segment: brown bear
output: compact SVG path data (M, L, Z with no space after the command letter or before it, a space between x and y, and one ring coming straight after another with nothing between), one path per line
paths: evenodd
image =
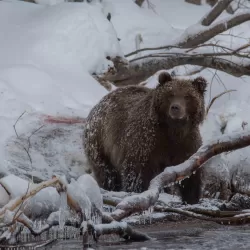
M201 77L192 80L188 80L173 78L166 72L161 72L158 78L159 83L156 88L152 89L142 86L133 86L121 87L109 93L92 109L87 118L83 141L85 153L88 161L92 168L96 179L99 185L104 189L116 191L139 192L145 191L149 186L151 179L161 172L168 166L178 165L187 159L196 152L202 143L199 129L199 125L203 122L205 113L204 104L204 96L206 89L207 83L205 79ZM200 197L200 188L201 184L200 175L200 169L196 173L189 178L183 180L179 188L183 201L191 204L197 203Z

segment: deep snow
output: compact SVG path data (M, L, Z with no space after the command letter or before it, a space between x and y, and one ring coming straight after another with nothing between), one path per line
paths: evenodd
M198 22L209 9L209 5L197 6L188 4L181 0L170 1L150 0L155 9L149 9L146 2L141 9L131 1L113 0L103 0L102 5L96 2L91 4L83 3L63 3L56 5L53 1L51 6L40 0L43 5L34 4L13 0L0 1L0 70L0 130L1 140L0 144L1 172L8 171L22 177L34 175L37 179L48 179L54 174L64 174L69 178L78 176L84 173L86 164L82 148L82 138L83 124L66 125L48 124L31 137L31 145L30 154L33 160L31 165L28 155L17 142L26 145L22 138L26 138L44 123L42 118L43 114L50 115L75 116L86 117L91 108L108 91L95 81L91 74L106 71L112 64L105 57L126 54L136 49L135 37L140 34L143 40L140 47L162 46L178 39L185 29ZM250 82L249 77L236 78L225 73L207 69L201 73L210 83L206 98L206 104L215 95L227 89L237 89L237 92L225 95L216 101L211 110L207 119L202 127L202 135L205 142L221 134L221 127L226 125L224 133L228 134L242 130L242 122L250 123L249 107L250 103ZM250 35L248 22L216 37L222 45L238 46L246 41ZM246 148L227 155L219 156L219 163L212 165L219 171L221 162L229 169L234 169L236 165L249 166L250 162L249 155L250 149ZM18 122L16 128L21 140L17 139L13 126L16 120L25 110L26 112ZM156 85L156 75L149 79L147 86L152 87ZM185 73L188 67L180 67L173 69L180 74ZM111 22L107 21L106 14L111 12ZM218 20L228 17L228 13L224 13ZM246 125L245 130L250 126Z

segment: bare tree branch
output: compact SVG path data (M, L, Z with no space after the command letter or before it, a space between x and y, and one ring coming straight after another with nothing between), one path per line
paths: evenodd
M204 26L208 26L226 9L233 0L219 0L207 14L201 19L200 23Z
M176 166L168 167L160 174L150 181L150 185L148 190L140 194L124 198L123 201L118 204L115 211L111 215L115 220L119 221L124 218L136 212L140 212L146 210L155 204L159 197L160 190L165 186L173 182L178 182L188 177L192 174L207 161L211 158L219 154L246 147L250 145L250 131L242 133L236 133L230 136L225 135L217 139L208 144L203 146L192 156L187 160L181 164Z
M236 49L234 49L224 46L220 45L216 43L207 43L205 44L201 44L194 47L185 51L187 53L192 52L190 51L194 51L199 48L206 47L212 47L213 51L215 51L215 48L219 48L223 50L225 52L236 52L240 51L242 46Z
M164 46L152 48L143 48L125 55L125 58L143 51L156 50L164 50L164 49L168 50L174 48L193 48L197 46L206 42L217 35L223 32L250 20L250 11L246 11L244 12L239 13L241 14L236 14L229 18L220 21L211 26L207 26L206 28L200 28L202 29L195 31L197 32L193 32L194 29L197 29L197 24L188 28L181 36L177 41L175 44L171 44ZM189 34L189 31L191 31L191 34Z
M155 47L151 48L151 47L139 49L125 55L125 57L128 57L136 54L140 52L146 51L150 51L153 50L151 51L157 50L155 51L160 50L168 50L174 48L181 48L180 46L176 45L169 45L165 46Z
M28 137L27 142L28 144L26 148L23 144L18 141L15 142L20 145L26 153L29 159L31 165L32 171L33 169L33 164L32 159L30 154L31 142L31 137L36 133L42 128L45 126L43 125L39 127L39 128L32 132L30 136ZM21 118L26 112L25 110L18 118L13 126L15 133L18 139L20 139L20 138L17 132L16 127L17 124ZM32 183L33 181L33 173L32 175Z
M15 133L17 137L18 139L19 137L19 136L16 129L16 126L18 122L21 118L26 112L25 110L17 119L14 125L13 126Z
M101 77L102 79L113 82L115 85L120 86L138 84L136 83L142 82L160 70L167 70L177 66L186 65L195 65L203 67L217 69L238 77L245 75L250 75L250 62L244 65L239 63L235 63L231 60L226 60L228 59L213 56L204 58L203 56L200 57L191 55L177 56L176 55L166 57L162 56L146 56L151 59L143 60L139 65L135 62L131 63L129 68L125 67L117 68L117 74L111 74L107 73Z
M215 101L217 99L224 95L224 94L236 91L238 90L228 90L226 91L225 91L221 93L220 94L215 96L210 102L207 108L206 109L206 117L211 107Z
M180 40L181 41L176 44L183 48L191 48L207 41L219 34L243 23L250 20L250 11L246 11L239 14L236 14L229 18L220 21L211 26L209 26L205 29L201 29L201 31L196 33L197 34L188 35L188 31L193 29L195 27L189 27L187 31L185 32L184 33L180 39Z
M183 56L190 57L188 56L196 57L200 57L204 58L209 57L214 57L223 58L229 57L236 56L240 58L250 59L249 52L248 52L244 54L237 53L236 51L231 51L233 52L216 52L198 53L190 54L186 53L174 52L159 53L151 54L140 57L130 60L130 62L134 62L143 59L152 58L171 57L175 56L176 57L185 57Z
M250 46L249 42L236 49L231 48L221 45L215 43L203 44L207 41L223 32L250 20L250 11L248 10L237 13L227 18L210 25L228 6L233 0L220 0L201 20L200 22L186 29L182 35L172 43L165 46L150 48L143 48L130 53L124 56L128 57L144 51L154 51L165 50L165 53L158 54L144 55L132 59L128 62L114 58L112 59L115 69L114 71L110 71L99 77L99 82L113 82L116 86L133 85L143 82L158 71L163 69L167 70L177 66L186 65L195 65L204 68L210 68L226 72L227 73L239 77L243 75L250 75L250 60L240 60L241 58L250 59L249 51L243 51ZM197 53L197 48L205 47L220 48L224 52L204 53ZM192 50L193 54L189 54Z

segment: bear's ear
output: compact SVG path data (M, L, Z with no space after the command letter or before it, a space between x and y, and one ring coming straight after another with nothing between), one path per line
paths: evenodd
M204 94L206 91L207 84L208 84L206 80L202 77L198 77L196 78L192 81L192 83L193 85L199 93Z
M159 74L158 79L159 85L157 86L162 86L166 83L170 81L172 81L172 79L171 75L167 72L163 72Z

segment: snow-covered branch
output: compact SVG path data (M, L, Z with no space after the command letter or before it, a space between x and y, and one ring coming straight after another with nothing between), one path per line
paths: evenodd
M168 167L160 174L151 180L148 190L140 194L124 198L117 206L115 211L111 215L115 220L119 221L128 216L136 212L140 212L146 210L155 204L159 197L159 194L162 188L167 185L174 182L179 182L184 179L190 176L200 167L211 158L217 155L225 152L229 152L234 150L246 147L250 145L250 131L242 133L236 133L231 136L226 135L219 138L206 145L202 146L197 152L187 160L181 164L176 166Z
M238 77L245 75L250 75L250 60L241 60L233 55L231 58L223 57L210 56L178 55L178 57L176 52L172 55L161 56L159 55L153 55L145 56L144 60L135 59L138 61L131 62L129 68L124 66L117 68L117 72L121 73L114 74L106 73L101 78L106 81L112 82L115 84L120 86L125 85L131 85L139 83L144 81L155 73L160 70L167 70L177 66L186 65L194 65L203 67L208 68L216 69Z
M113 58L115 71L108 72L98 78L99 82L113 83L118 86L136 84L144 81L149 77L158 71L163 69L167 70L177 66L186 65L192 65L199 66L203 68L210 68L219 70L238 77L245 75L250 75L250 66L249 51L245 50L249 47L249 43L243 45L238 48L232 48L212 42L206 43L210 40L221 33L250 20L250 10L240 10L233 15L216 22L215 21L233 0L221 0L197 23L187 28L173 43L167 44L165 46L150 48L143 48L124 55L129 61L121 60L117 64L117 58ZM139 54L137 53L141 53L140 57L131 58L131 56ZM200 53L202 48L207 50L206 53ZM153 54L144 53L148 51L153 51Z
M214 97L213 98L208 105L206 109L206 115L208 115L208 113L211 107L216 100L225 94L228 93L235 91L237 90L228 90L223 92L218 95L217 95Z
M201 19L200 23L204 26L208 26L224 11L229 5L229 4L233 2L233 0L219 0L208 13Z
M55 178L52 179L44 182L37 186L36 188L32 189L23 196L19 197L14 200L13 200L0 209L0 217L4 216L5 212L8 211L13 211L19 207L23 202L32 197L42 190L43 189L47 187L59 185L63 185L62 184L59 179L55 177Z
M249 10L247 11L241 12L230 17L226 19L220 21L212 25L205 28L204 29L202 25L199 30L196 26L197 24L194 26L189 27L180 38L180 41L176 44L183 48L190 48L206 42L217 35L228 30L245 22L250 20L250 12ZM198 31L194 32L195 29L198 29Z

